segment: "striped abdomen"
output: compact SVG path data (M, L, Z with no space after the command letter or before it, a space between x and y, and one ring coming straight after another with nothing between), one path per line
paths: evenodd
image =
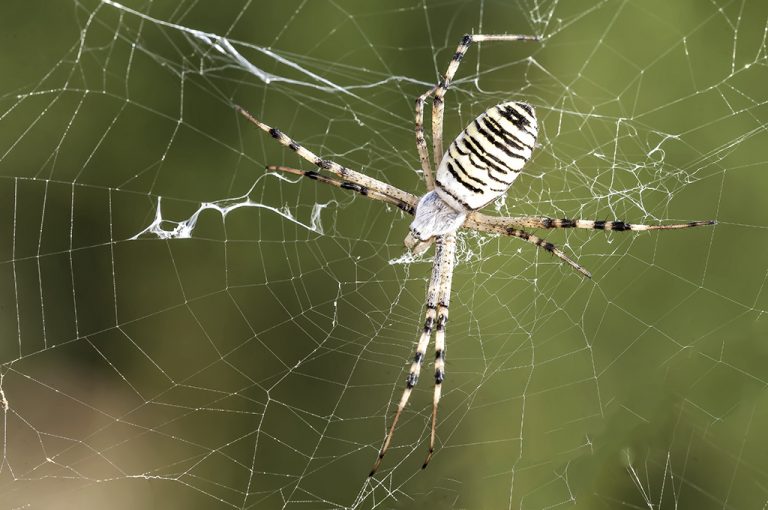
M467 126L451 144L436 172L436 190L442 199L456 209L479 209L505 193L530 158L537 134L537 122L533 108L529 104L518 102L506 102L488 109Z

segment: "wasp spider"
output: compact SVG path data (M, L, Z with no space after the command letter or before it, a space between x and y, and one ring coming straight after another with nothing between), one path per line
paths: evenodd
M520 35L464 35L442 79L416 99L415 118L416 144L428 193L420 197L318 156L279 130L262 123L241 107L235 107L244 117L304 159L334 176L280 166L267 166L268 170L287 172L358 193L371 199L393 204L414 217L405 240L405 246L417 254L427 250L434 241L436 246L432 271L426 295L426 317L403 392L390 427L369 476L374 475L390 445L396 425L417 381L432 332L435 337L434 390L430 442L423 468L427 466L434 451L437 410L445 374L445 336L455 252L457 230L461 228L516 237L534 245L554 255L586 277L591 277L590 273L552 244L524 229L580 228L617 231L637 231L678 229L715 224L712 220L670 225L642 225L622 222L518 216L508 217L488 216L477 211L507 191L531 156L537 136L537 121L533 107L523 102L512 101L493 106L474 119L451 143L447 154L443 154L443 127L444 97L462 59L472 42L497 41L537 41L539 37ZM438 171L433 175L423 127L424 104L433 95L432 118L433 157Z

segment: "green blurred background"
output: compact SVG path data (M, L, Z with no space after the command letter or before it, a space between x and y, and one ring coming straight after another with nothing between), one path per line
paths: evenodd
M6 0L0 8L0 248L2 255L0 386L3 405L0 504L3 508L552 508L763 508L768 500L768 407L766 157L768 4L762 2L626 0L586 1L183 1L127 2ZM446 138L496 102L518 97L536 105L542 135L533 160L497 212L653 222L717 219L713 228L645 234L574 232L545 233L595 275L590 282L517 240L462 235L448 333L448 365L438 429L438 451L427 471L420 471L428 440L432 377L424 377L405 413L379 475L366 479L397 402L420 325L429 260L397 264L409 220L401 212L333 188L264 174L265 163L311 168L234 113L232 103L240 104L324 156L411 191L423 192L413 134L413 102L444 70L464 32L539 34L542 43L490 44L470 48L447 100ZM160 239L159 232L169 232L209 203L248 207L202 210L189 239ZM227 55L210 34L227 37L243 60Z

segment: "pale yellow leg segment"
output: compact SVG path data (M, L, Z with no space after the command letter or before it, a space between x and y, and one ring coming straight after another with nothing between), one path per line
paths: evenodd
M294 151L299 156L309 162L338 176L347 181L357 184L363 188L375 191L381 194L386 195L402 202L410 202L414 196L395 187L356 171L342 166L332 161L321 158L301 145L278 129L269 126L261 122L240 106L235 106L236 110L250 122L266 132L280 143Z
M402 396L398 404L397 410L385 440L381 448L378 456L368 476L373 476L378 469L389 447L398 421L411 395L413 388L418 381L423 360L425 356L434 322L436 310L429 307L423 331L417 345L415 354Z
M487 215L477 212L471 212L463 226L482 231L497 231L501 228L509 227L518 228L540 228L544 229L565 228L573 228L612 231L637 231L672 230L713 225L717 224L714 220L700 221L693 221L681 224L657 225L633 224L618 220L593 220L522 216L500 217Z
M476 230L494 233L516 237L535 245L557 257L587 278L591 278L591 273L570 258L553 244L537 236L520 229L515 228L494 222L486 224L480 224L470 227Z
M422 365L435 322L438 305L438 298L441 288L442 278L443 246L438 244L435 254L432 273L427 292L426 307L426 317L423 329L419 339L409 373L406 380L406 386L400 400L392 423L376 460L370 472L369 477L376 473L389 447L398 421L411 395L413 389L417 383Z
M706 221L694 221L682 224L662 225L654 225L632 224L616 220L609 221L570 219L554 219L546 217L529 217L525 216L513 217L499 217L486 215L478 212L473 212L468 215L463 227L478 231L494 233L516 237L535 245L554 255L586 277L591 278L591 273L570 258L551 243L535 235L524 231L519 227L548 229L559 228L576 228L623 232L621 231L630 231L675 230L716 224L714 220Z
M434 452L436 436L436 427L438 407L441 396L442 383L445 376L445 324L447 321L448 308L439 307L435 339L435 382L433 398L433 407L431 425L430 442L428 452L421 469L426 468L430 461Z
M538 41L539 37L524 35L465 35L460 42L444 76L435 90L434 97L432 114L433 154L436 168L443 159L443 126L444 104L444 96L457 70L462 59L472 42L499 41Z
M442 384L445 378L446 326L448 318L453 270L455 259L456 233L451 233L444 236L438 241L441 246L441 280L439 289L435 339L435 382L433 398L433 407L429 450L421 469L426 468L430 461L434 452L436 436L436 428L438 407L441 396Z
M424 106L427 98L435 92L437 86L435 86L417 98L416 103L415 126L417 148L423 172L426 185L428 191L434 190L434 177L429 159L429 154L425 137L423 121L424 115ZM439 161L434 164L439 164Z
M412 215L415 214L415 207L418 200L415 196L411 195L409 201L403 201L385 194L362 186L349 181L344 181L324 176L315 171L306 171L289 167L277 165L270 165L265 168L269 171L277 171L305 177L311 180L322 182L341 189L351 190L356 192L371 199L385 202L395 206Z

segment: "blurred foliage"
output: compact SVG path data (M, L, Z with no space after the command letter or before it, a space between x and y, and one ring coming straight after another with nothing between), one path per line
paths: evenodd
M104 508L325 508L348 507L525 508L762 508L768 498L768 410L766 254L766 51L767 3L742 1L440 1L124 2L125 10L95 0L64 2L10 0L0 10L0 205L2 268L0 386L6 402L0 497L9 507ZM495 102L518 97L535 104L541 125L540 147L500 212L649 222L717 219L717 228L647 234L546 232L596 276L589 282L514 239L462 237L448 337L448 372L438 428L439 450L428 470L420 471L429 431L432 377L425 376L410 402L379 476L365 480L400 393L420 322L429 260L397 265L409 219L396 210L315 183L287 181L263 174L265 163L310 167L237 116L231 106L237 102L325 156L408 190L423 193L413 135L413 100L442 74L462 33L543 34L541 44L489 44L469 50L447 99L446 139ZM191 239L134 238L161 212L166 229L196 213L201 203L246 197L258 207L202 212ZM227 37L251 65L281 79L262 81L186 28Z

